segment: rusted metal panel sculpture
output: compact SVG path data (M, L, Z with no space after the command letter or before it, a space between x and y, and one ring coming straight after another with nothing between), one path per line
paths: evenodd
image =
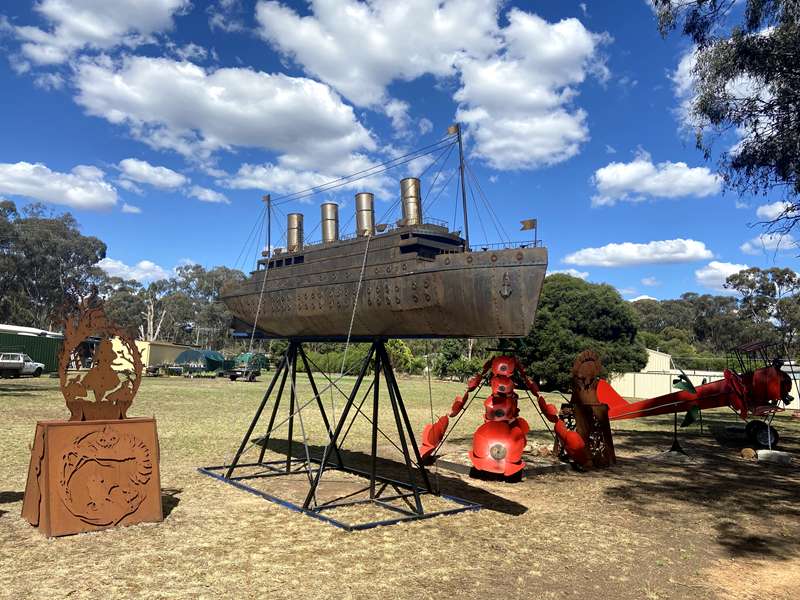
M61 389L71 414L69 420L37 421L22 511L23 518L48 536L59 536L136 523L163 520L160 489L158 440L155 419L125 417L141 382L142 364L139 352L132 339L107 319L102 307L95 299L89 299L65 320L65 340L59 363ZM94 352L91 370L82 372L71 369L76 349L88 336L98 336L100 340ZM111 337L120 337L124 349L119 353L113 351ZM131 368L118 371L120 363L127 363Z
M338 213L328 204L322 204L323 242L308 245L303 238L303 214L290 213L287 222L287 247L261 259L250 278L223 291L222 299L236 319L234 326L250 335L254 326L270 337L314 339L356 338L429 337L520 337L528 334L534 320L548 259L547 250L532 243L500 248L488 247L473 252L458 232L423 218L419 179L409 178L400 181L403 218L385 232L375 221L372 194L364 192L355 196L357 224L355 237L344 239L338 237ZM356 303L356 314L351 326L351 308Z
M578 355L573 365L572 374L572 394L571 403L577 431L585 443L589 463L583 466L606 467L616 463L616 459L609 419L609 407L598 400L597 390L602 367L599 356L595 352L588 350Z

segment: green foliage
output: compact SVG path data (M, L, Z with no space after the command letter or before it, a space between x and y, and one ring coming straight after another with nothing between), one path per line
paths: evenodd
M462 357L466 350L464 340L456 339L444 339L441 343L432 365L433 372L440 379L457 374L453 371L454 363Z
M756 324L764 325L773 322L778 334L785 345L789 347L793 346L797 329L800 325L800 308L797 293L800 289L800 278L794 270L783 268L772 268L764 270L754 267L739 272L727 278L725 286L738 292L741 296L740 307Z
M367 354L369 346L366 344L353 344L347 349L346 358L344 350L322 353L308 350L307 355L311 363L311 368L320 370L326 373L338 375L341 372L351 375L357 375ZM298 361L298 370L303 372L304 368L302 361ZM279 360L278 354L273 360Z
M485 361L475 357L469 359L465 357L458 357L451 365L448 371L449 375L457 377L462 382L466 381L469 378L477 373L481 372L484 362Z
M666 352L679 359L681 368L700 369L719 369L725 365L724 356L726 351L741 344L758 340L774 341L778 339L778 332L770 320L754 319L735 297L692 293L685 293L679 299L662 301L644 300L632 303L640 328L639 339L646 347Z
M690 109L692 120L696 123L697 145L709 158L715 140L726 135L725 146L731 146L729 132L736 131L739 139L733 149L721 152L719 157L720 169L727 187L743 193L765 193L777 187L792 203L774 223L776 230L789 231L800 217L800 148L797 143L800 133L800 121L797 117L797 108L800 103L800 79L797 68L800 63L800 8L796 0L747 0L742 11L740 3L729 0L653 0L658 13L660 31L664 34L679 26L697 47L696 64L693 70L697 85Z
M48 329L59 320L58 311L68 293L85 296L104 279L104 274L94 265L105 257L106 245L99 239L81 234L77 222L70 213L56 214L39 204L27 205L20 214L12 202L4 201L0 203L0 271L3 275L0 279L0 321Z
M545 389L569 389L572 364L577 354L587 348L600 353L605 370L609 372L639 371L646 365L646 353L643 345L636 340L636 320L632 309L612 286L601 284L594 284L563 274L554 274L545 278L535 324L527 338L500 341L502 345L517 352L533 374L538 377Z
M386 342L386 347L391 363L396 371L406 373L410 371L414 358L409 347L403 340L397 339L393 339Z

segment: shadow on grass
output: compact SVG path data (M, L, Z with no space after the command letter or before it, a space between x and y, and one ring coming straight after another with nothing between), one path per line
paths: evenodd
M618 454L640 454L635 457L621 458L616 466L608 470L591 472L587 476L611 480L611 484L604 492L609 499L624 503L629 510L647 517L659 517L679 528L691 528L687 523L709 520L716 532L716 542L728 556L736 557L788 559L800 553L800 532L797 528L800 494L800 479L796 467L751 462L740 459L735 449L746 446L746 441L725 438L724 428L717 424L711 427L713 434L679 433L679 439L689 459L677 455L653 454L669 447L672 439L671 431L650 431L616 430L614 440ZM790 437L783 441L784 449L796 452L798 441Z
M12 503L17 502L23 500L24 492L10 491L2 491L0 494L0 504Z
M440 472L435 475L429 473L434 492L438 489L442 493L480 504L486 509L510 515L517 516L527 512L527 507L470 484L459 478L446 476ZM380 457L376 461L376 471L378 475L408 483L409 477L405 463ZM369 471L371 464L371 457L367 453L343 449L340 451L343 462L348 467ZM287 441L271 439L269 443L269 450L284 455L288 455L289 445ZM300 442L294 442L291 447L292 456L296 458L305 458L305 448ZM324 450L323 446L309 445L308 450L312 459L320 459ZM414 469L413 477L418 486L424 487L419 471ZM328 463L332 468L337 464L334 453ZM257 446L263 444L262 440L254 440Z
M24 492L8 491L2 491L0 494L0 504L7 504L17 502L22 500L24 496ZM0 509L0 518L9 512L5 510Z
M23 384L17 385L9 385L0 385L0 396L27 397L32 397L38 395L47 390L47 388L32 386Z
M161 493L163 516L165 520L180 503L180 498L179 496L183 490L175 488L162 488Z

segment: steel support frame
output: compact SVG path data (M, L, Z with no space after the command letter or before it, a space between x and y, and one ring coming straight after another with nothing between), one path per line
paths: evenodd
M423 464L413 431L383 338L374 338L334 429L330 425L301 340L289 340L289 346L281 359L231 464L198 468L198 471L295 511L311 516L348 531L354 531L448 514L481 509L479 504L444 494L437 496L454 504L452 508L425 512L421 496L434 493L427 470ZM299 402L295 396L295 378L298 357L302 362L329 437L321 458L310 457L310 463L305 459L292 457L293 413ZM343 431L374 358L374 374L366 395L372 390L373 397L369 470L365 471L345 465L338 447L350 429ZM379 407L381 376L387 391L409 481L403 482L381 476L377 471L377 437L379 430ZM302 472L309 474L309 490L302 504L290 502L248 485L245 480L283 476ZM263 461L286 382L290 378L289 446L286 459ZM316 494L325 472L332 470L341 471L368 479L367 487L350 495L320 504L316 502ZM394 518L355 524L343 522L322 513L331 509L364 504L372 504L401 515ZM268 427L263 439L257 462L240 463L241 458L280 378L280 384L274 399ZM263 467L263 472L235 475L236 469ZM342 498L369 491L369 498L347 500ZM406 506L396 506L389 503L401 499ZM395 491L391 496L383 495L389 487ZM292 465L301 465L293 470Z

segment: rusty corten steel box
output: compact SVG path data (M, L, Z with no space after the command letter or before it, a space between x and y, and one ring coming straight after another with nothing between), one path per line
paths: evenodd
M66 535L146 522L159 522L163 520L159 471L159 449L155 418L130 418L122 420L73 421L55 420L37 422L22 511L22 517L49 537Z

